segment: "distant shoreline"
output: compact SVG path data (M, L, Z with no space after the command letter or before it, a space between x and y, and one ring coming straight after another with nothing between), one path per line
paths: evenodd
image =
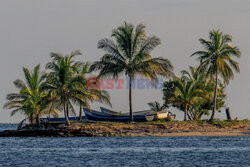
M219 121L211 123L204 121L189 121L185 122L181 121L165 122L155 121L153 122L127 123L103 122L78 122L72 123L72 125L68 127L61 123L53 123L47 124L42 128L32 128L29 126L27 126L21 130L6 130L0 133L0 137L133 137L156 136L250 136L250 121Z

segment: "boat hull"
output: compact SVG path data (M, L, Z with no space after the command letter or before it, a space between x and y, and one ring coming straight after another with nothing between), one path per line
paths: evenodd
M129 116L129 115L128 111L127 113L121 113L110 110L102 107L100 107L102 113L110 115L116 115L121 116L119 115L125 116ZM133 116L136 116L139 115L137 116L144 115L142 116L147 115L154 114L154 111L150 110L144 110L142 111L137 111L133 112Z
M127 115L119 115L121 116L115 115L111 115L102 113L94 110L84 109L85 114L86 116L89 120L102 121L120 122L126 122L130 121L130 117ZM142 122L147 121L145 116L144 115L140 115L138 116L134 116L134 121L138 122Z

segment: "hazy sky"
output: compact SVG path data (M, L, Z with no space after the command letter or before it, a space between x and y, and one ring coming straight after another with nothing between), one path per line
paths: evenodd
M1 57L0 66L1 85L0 90L0 100L1 108L6 101L5 97L7 93L16 91L12 83L17 78L23 79L22 66L31 68L40 63L44 65L50 60L49 53L52 52L69 53L73 50L80 49L84 55L80 60L96 61L103 55L103 51L97 49L97 41L103 38L109 37L113 28L121 25L125 21L135 24L143 23L147 26L146 30L148 35L155 35L161 38L162 44L151 54L154 56L161 56L170 59L175 68L176 75L181 70L191 65L199 65L195 58L190 58L190 54L202 48L198 41L199 38L207 38L209 30L219 28L225 32L233 35L233 44L239 47L242 53L242 57L238 60L241 66L241 73L237 75L227 88L227 104L231 109L233 117L244 118L250 118L249 106L250 94L250 78L249 80L250 62L250 24L249 20L250 16L250 1L246 0L0 0L0 53ZM147 109L147 103L151 101L162 101L162 95L161 90L136 90L134 93L134 109L137 110ZM120 111L128 111L128 93L127 89L110 91L112 104L114 109ZM0 115L0 122L19 122L24 116L18 115L10 118L10 111L1 109ZM175 111L179 119L183 119L183 113L179 111ZM225 113L215 114L221 118L225 118ZM92 107L97 108L101 105L96 103Z

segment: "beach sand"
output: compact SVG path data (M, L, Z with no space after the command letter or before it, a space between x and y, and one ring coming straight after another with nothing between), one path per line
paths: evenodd
M171 137L178 136L208 136L206 137L210 136L213 137L219 136L217 137L236 136L250 136L250 131L246 132L248 131L229 131L227 132L181 132L175 133L177 132L169 133L159 133L149 134L141 135L142 136L173 136ZM139 136L141 136L139 135L135 135L134 137Z

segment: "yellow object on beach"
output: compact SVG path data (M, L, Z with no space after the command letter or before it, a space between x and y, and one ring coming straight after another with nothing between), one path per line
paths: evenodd
M168 111L159 111L161 112L157 112L156 115L156 119L164 119L168 117Z

